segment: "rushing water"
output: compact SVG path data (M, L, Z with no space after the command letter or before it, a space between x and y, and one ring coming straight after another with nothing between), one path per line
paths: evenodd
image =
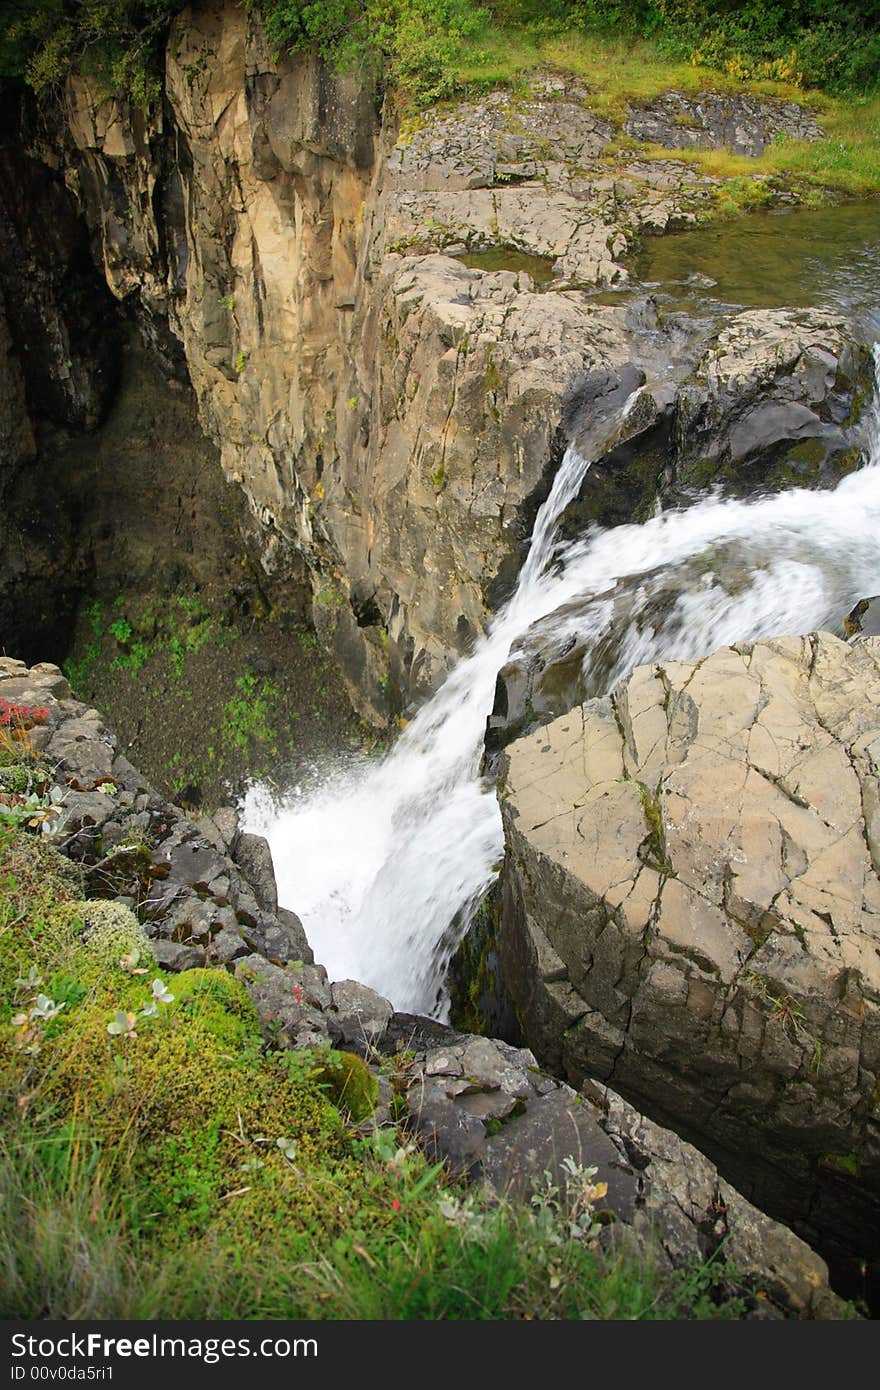
M380 764L341 774L311 797L279 804L260 786L249 793L244 814L247 827L268 835L275 863L281 900L299 912L315 952L334 979L355 978L381 991L401 1010L443 1015L445 966L477 903L493 880L504 847L495 792L478 776L486 718L492 707L496 675L520 640L538 630L553 642L570 635L585 643L587 667L614 620L614 591L627 588L629 621L615 641L610 681L651 660L697 657L733 641L833 626L858 599L880 589L880 426L875 406L866 444L866 465L830 491L796 490L747 502L710 496L686 510L596 533L563 547L556 542L556 521L579 489L588 463L569 450L535 523L532 540L514 595L470 656L461 661ZM738 551L742 572L733 594L707 569L694 587L687 568L721 546ZM681 570L682 585L655 617L657 594Z

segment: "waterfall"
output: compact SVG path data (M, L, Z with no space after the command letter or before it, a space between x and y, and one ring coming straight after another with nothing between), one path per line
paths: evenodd
M835 626L857 600L880 590L880 420L874 403L864 466L828 491L794 490L745 502L710 495L683 511L664 512L645 523L595 532L563 547L556 540L558 518L579 489L589 463L569 449L533 528L532 541L515 592L471 655L460 662L380 764L342 773L306 799L277 803L264 787L253 787L245 802L245 825L270 839L281 901L299 913L316 956L334 979L355 978L386 995L399 1010L443 1016L447 962L476 905L496 876L504 845L495 791L479 774L486 718L492 707L497 673L526 634L582 641L589 675L594 652L614 628L615 594L625 586L629 607L626 631L614 635L610 682L646 661L699 657L726 643ZM688 567L722 545L739 557L739 579L731 593L705 565L696 583ZM681 586L656 619L650 602L681 573Z

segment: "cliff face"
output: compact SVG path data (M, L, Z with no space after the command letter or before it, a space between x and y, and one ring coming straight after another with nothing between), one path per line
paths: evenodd
M230 3L195 5L180 16L167 43L164 108L150 125L77 78L67 85L62 157L64 176L86 213L108 284L117 298L134 304L147 334L171 363L182 349L206 430L219 446L226 475L242 486L261 528L262 564L269 576L284 577L304 554L312 576L315 624L341 661L360 709L379 718L389 713L389 689L404 703L434 685L453 658L485 625L492 601L491 577L516 572L520 510L549 462L566 382L585 367L627 360L623 311L589 305L580 293L541 299L527 274L483 274L451 259L400 255L401 248L431 252L437 199L459 201L461 187L480 185L437 249L469 223L474 234L498 240L496 138L475 107L442 135L455 152L470 141L465 175L453 158L437 160L418 138L394 154L394 121L383 123L372 91L310 58L273 59L257 20ZM580 250L575 272L590 281L617 276L603 219L574 217L575 199L558 191L542 197L545 226L532 250L554 253L571 234ZM501 218L539 227L521 192ZM591 132L596 149L609 134Z
M364 79L333 72L313 57L276 58L254 12L227 0L203 0L180 13L166 44L164 102L151 116L101 95L85 78L70 79L52 133L30 127L23 142L86 214L94 255L114 296L131 310L172 373L191 378L203 427L218 447L226 477L242 487L258 527L261 563L269 586L309 573L315 625L338 657L359 710L380 720L428 692L481 630L512 582L531 515L563 446L566 403L580 375L597 367L615 373L631 359L666 372L673 345L649 300L602 305L591 292L627 282L620 258L634 237L694 222L714 202L716 181L675 160L652 161L614 143L615 130L588 108L586 92L574 78L536 77L525 94L499 93L400 125ZM803 135L803 112L719 97L724 111L700 141L723 144L730 120L753 119L758 135L782 129ZM460 257L482 251L470 268Z

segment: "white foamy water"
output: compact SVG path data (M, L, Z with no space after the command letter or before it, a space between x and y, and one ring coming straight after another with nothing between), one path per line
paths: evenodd
M558 518L579 489L588 463L569 450L535 523L532 542L514 594L470 656L461 661L380 763L331 777L321 792L279 803L265 787L255 786L247 795L243 823L270 840L281 902L299 913L316 956L334 979L355 978L387 995L399 1010L443 1016L445 968L474 908L495 877L504 846L495 791L478 776L486 719L492 708L496 676L518 642L538 624L549 640L571 635L590 644L609 637L615 586L630 586L627 629L616 638L612 680L653 659L695 658L733 641L809 631L835 623L860 598L880 591L880 431L875 404L865 467L843 480L834 491L795 490L750 502L706 498L689 509L597 533L562 548L555 541ZM707 572L695 587L683 590L664 606L662 619L652 621L650 603L676 570L722 544L742 548L744 571L731 595Z

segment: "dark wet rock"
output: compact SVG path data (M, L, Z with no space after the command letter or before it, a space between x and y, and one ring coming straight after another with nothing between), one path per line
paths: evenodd
M440 1087L426 1082L410 1087L407 1096L407 1106L410 1114L413 1131L429 1156L435 1161L442 1161L447 1164L451 1172L458 1175L468 1173L480 1159L485 1139L485 1126L482 1120L472 1115L448 1098Z
M0 149L0 284L14 340L22 347L21 360L30 410L60 426L93 429L101 420L118 382L121 338L116 305L92 260L87 229L60 171L26 154L21 140L4 140ZM11 114L9 102L3 112L3 124L8 130Z
M842 621L843 634L849 642L854 643L867 637L880 635L880 598L873 596L859 601Z
M563 1161L568 1157L581 1167L597 1169L593 1182L608 1184L607 1196L601 1200L600 1207L610 1209L618 1220L631 1222L635 1216L638 1182L632 1165L622 1160L620 1153L599 1124L596 1111L567 1089L562 1087L530 1104L524 1114L510 1120L500 1132L487 1140L481 1158L481 1174L497 1191L528 1200L532 1194L536 1174L549 1174L551 1182L564 1193L567 1186Z
M186 945L166 939L155 939L151 944L154 956L159 965L166 969L178 972L203 967L206 962L206 954L203 948L193 945Z
M300 962L310 965L314 963L314 957L301 922L294 912L279 907L275 914L263 914L260 924L264 940L264 953L273 960Z
M863 436L858 426L865 401L870 397L873 372L869 350L855 338L851 327L843 317L819 310L753 310L736 315L721 332L702 360L694 383L680 390L675 430L672 493L718 485L735 497L752 495L758 486L776 490L789 486L829 486L858 465Z
M251 949L239 928L223 927L220 931L212 935L207 950L207 956L211 963L226 966L250 954Z

